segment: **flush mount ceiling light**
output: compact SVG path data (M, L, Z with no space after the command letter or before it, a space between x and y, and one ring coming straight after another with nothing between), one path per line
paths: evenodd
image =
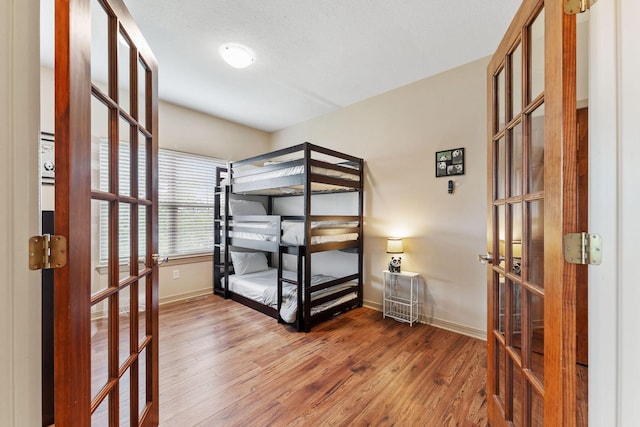
M244 46L237 44L233 43L229 43L221 46L219 50L222 57L227 63L233 67L238 68L244 68L250 65L255 60L254 56L250 50Z

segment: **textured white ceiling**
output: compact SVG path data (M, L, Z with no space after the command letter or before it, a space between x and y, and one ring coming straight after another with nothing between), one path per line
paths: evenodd
M176 0L124 0L158 59L160 74L159 92L162 99L199 110L232 121L267 131L277 130L323 114L480 58L493 53L519 5L519 0ZM237 42L250 47L256 54L254 65L242 70L232 68L222 61L217 52L220 45L227 42ZM47 3L54 0L43 0L43 27L47 26ZM46 32L53 30L43 28L43 60L46 64Z

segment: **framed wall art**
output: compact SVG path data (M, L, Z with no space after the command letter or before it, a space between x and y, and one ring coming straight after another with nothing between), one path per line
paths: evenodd
M435 177L443 177L457 175L462 175L465 173L464 162L464 147L435 152Z

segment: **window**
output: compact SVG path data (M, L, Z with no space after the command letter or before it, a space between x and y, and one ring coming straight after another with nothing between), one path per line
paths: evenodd
M222 161L207 157L188 154L167 150L159 150L159 252L161 256L175 257L204 254L211 254L213 249L214 229L214 196L216 172L217 168L226 166Z
M161 257L179 257L208 254L212 254L214 237L214 193L217 167L226 167L225 162L213 158L160 149L158 170L159 180L158 184L159 202L159 253ZM100 210L100 265L106 265L108 249L108 209L105 203ZM100 191L108 191L108 145L106 140L101 140L99 152L100 162ZM121 235L119 254L121 263L127 263L130 255L127 235ZM119 154L121 164L129 164L129 146L122 143ZM120 216L121 230L126 232L130 220L128 212L121 212ZM129 188L129 174L121 174L119 184L121 188ZM139 237L144 242L144 236Z

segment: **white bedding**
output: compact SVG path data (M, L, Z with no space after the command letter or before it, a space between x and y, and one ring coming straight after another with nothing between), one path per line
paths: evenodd
M277 309L277 269L271 268L264 271L240 276L234 275L229 275L229 290L263 304L271 307ZM297 289L295 285L285 283L283 286L283 301L280 312L280 315L285 322L290 323L296 321L297 307ZM313 308L312 314L322 311L328 308L356 298L358 293L354 292L346 295L336 300L330 301ZM324 275L313 275L311 282L313 286L333 279L333 277ZM354 285L351 283L346 283L323 291L325 294L339 290ZM296 279L296 273L291 271L283 271L283 276L288 279ZM314 297L322 296L323 292L317 292Z
M305 237L304 228L304 222L300 221L282 221L281 226L282 230L281 243L289 245L303 245ZM232 226L252 227L257 232L248 232L244 231L240 232L234 231L229 232L231 237L253 240L271 241L275 241L275 236L263 234L259 232L259 228L268 228L273 227L273 224L262 222L245 222L233 221ZM312 240L311 244L319 244L324 243L350 241L358 239L358 233L347 233L343 234L316 236L312 236ZM358 222L342 222L338 221L334 222L322 221L324 222L312 222L311 227L313 229L350 228L357 227Z
M234 178L233 182L236 184L260 181L280 177L300 175L304 173L304 165L298 165L289 167L271 170L242 177ZM311 173L321 175L339 178L354 181L358 181L358 176L353 174L326 168L311 166Z
M305 238L304 222L300 221L282 221L282 235L281 239L282 243L292 245L303 245ZM311 240L311 244L316 244L334 242L352 241L358 239L358 233L347 233L345 234L328 235L316 236L312 236ZM358 222L312 222L311 227L313 229L350 228L357 227Z
M233 183L239 185L269 180L269 179L295 176L299 177L299 182L286 187L261 188L247 191L249 193L256 192L267 195L284 195L300 193L304 191L304 165L299 165L261 172L246 176L234 178ZM354 182L360 181L358 175L351 174L322 167L312 166L310 171L315 174L343 179ZM336 185L315 182L311 183L312 192L320 192L335 191L337 187ZM229 181L226 179L222 181L222 185L228 185ZM341 166L350 167L347 164Z
M275 241L277 237L272 234L262 234L260 229L272 229L276 226L275 222L263 222L241 221L234 220L230 222L230 226L235 227L239 227L250 228L254 230L254 232L244 231L235 231L231 230L229 234L232 237L252 240L271 241Z

